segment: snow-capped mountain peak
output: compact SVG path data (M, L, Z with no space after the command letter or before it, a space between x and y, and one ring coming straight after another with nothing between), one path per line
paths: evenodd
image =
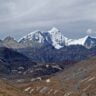
M31 32L25 36L23 38L31 40L34 39L32 37L38 38L36 37L38 36L42 33L41 32L40 30L36 30L38 31ZM21 37L21 39L22 39L22 38Z
M24 40L27 41L25 40L30 41L38 41L38 43L39 43L43 42L44 38L43 39L42 32L39 30L32 32L20 39L19 42L23 42L22 41L24 42Z
M71 40L68 44L69 45L81 45L86 47L87 48L91 48L95 46L96 46L96 38L94 37L88 36L84 36L86 37L75 40Z
M60 30L54 27L49 31L48 31L50 35L52 41L52 45L57 49L59 49L65 46L66 44L66 42L68 38L64 37L64 35L60 32L62 31L58 31Z
M33 45L37 46L39 43L40 46L44 45L43 46L47 44L48 45L52 45L54 48L59 49L65 46L76 45L81 45L86 47L87 48L91 48L95 46L96 46L96 38L95 37L87 36L84 37L79 39L69 39L63 35L63 33L57 28L53 27L51 30L47 31L43 32L45 31L42 31L38 30L30 33L19 40L19 42L23 44L28 46L29 48L29 44L31 46L35 46Z
M58 29L55 27L54 27L48 32L51 33L56 33L60 32L59 29Z
M65 41L66 43L67 38L63 36L63 35L57 28L53 27L51 30L46 32L36 31L30 33L19 40L20 43L26 43L24 44L31 42L31 46L33 41L34 42L36 43L36 42L43 45L46 44L52 45L54 48L59 49L65 46Z

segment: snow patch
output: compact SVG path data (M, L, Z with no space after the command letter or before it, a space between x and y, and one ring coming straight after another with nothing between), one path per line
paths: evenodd
M52 80L48 79L47 78L46 83L50 83L51 81Z

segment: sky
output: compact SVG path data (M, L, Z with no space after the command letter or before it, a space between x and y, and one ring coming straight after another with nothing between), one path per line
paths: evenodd
M86 36L84 35L89 35L96 36L96 0L0 0L0 39L2 39L6 37L7 36L11 36L16 38L14 39L18 39L23 36L35 30L40 30L45 31L49 30L53 27L55 27L59 29L64 35L65 36L69 38L80 38Z

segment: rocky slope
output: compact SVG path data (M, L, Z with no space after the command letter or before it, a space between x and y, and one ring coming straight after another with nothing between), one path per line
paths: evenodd
M11 49L4 47L0 47L0 73L3 74L9 74L13 73L16 74L14 73L21 71L19 72L26 70L31 67L35 65L36 65L36 63L31 61L28 57L25 56L20 53L17 52L12 49Z
M24 46L23 45L18 43L13 37L8 36L8 37L5 38L2 42L3 46L5 46L5 47L14 49L23 48Z
M66 69L65 70L54 75L41 77L36 78L32 78L31 77L30 82L14 82L17 80L12 81L0 80L0 95L3 96L96 96L96 57L94 57L88 60L82 61Z
M34 81L32 81L28 83L22 83L20 84L19 82L19 86L17 83L17 87L23 89L21 90L28 94L32 95L41 96L96 96L96 57L94 57L89 60L83 61L79 63L78 63L73 66L69 68L64 70L63 72L59 73L58 73L54 76L44 78Z

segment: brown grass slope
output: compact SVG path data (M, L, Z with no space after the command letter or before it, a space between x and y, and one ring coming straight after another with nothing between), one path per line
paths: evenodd
M27 96L29 95L24 95L22 91L16 88L5 81L4 80L0 80L0 96Z
M47 83L45 79L44 79L40 81L31 82L22 84L18 86L22 91L30 95L31 96L59 96L96 96L96 57L90 59L89 60L83 61L74 65L69 68L64 70L63 72L59 73L52 77L48 78Z

